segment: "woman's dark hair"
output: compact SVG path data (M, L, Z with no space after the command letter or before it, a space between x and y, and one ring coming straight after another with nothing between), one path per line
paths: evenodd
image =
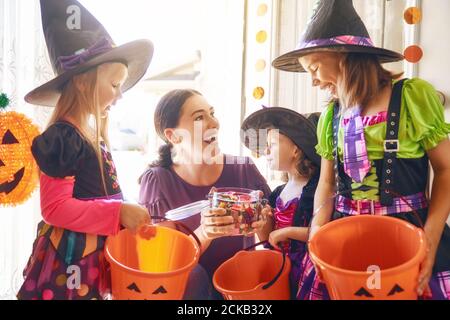
M160 147L158 152L159 154L159 158L150 164L148 168L152 168L159 167L168 168L173 164L172 157L172 150L173 146L164 135L164 130L168 128L175 128L178 126L181 114L182 108L186 101L191 97L197 95L201 95L201 93L192 89L177 89L170 92L163 96L157 105L154 115L154 124L156 132L161 139L166 143ZM139 179L139 184L141 181L142 175Z

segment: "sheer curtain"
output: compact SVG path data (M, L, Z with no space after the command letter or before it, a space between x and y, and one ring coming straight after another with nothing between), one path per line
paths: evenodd
M10 110L23 113L33 120L41 129L45 126L50 110L45 108L38 108L25 103L24 96L28 91L52 78L53 74L48 62L45 43L41 29L39 1L19 0L0 0L0 91L6 93L11 99ZM22 271L31 252L33 241L35 237L37 224L40 220L39 190L36 190L31 199L24 204L13 208L5 208L0 206L0 299L14 299L17 291L22 283Z
M157 72L158 68L171 70L173 62L168 59L168 66L162 65L167 62L160 57L171 56L185 63L179 49L181 39L189 44L193 50L201 50L201 73L196 88L203 92L212 105L216 107L217 115L221 120L224 137L222 146L225 152L232 154L238 153L240 142L239 138L242 70L242 59L244 12L244 1L226 0L190 0L186 6L185 0L171 1L176 9L180 8L174 4L181 3L192 10L184 12L186 23L199 25L199 34L189 28L182 29L186 33L180 33L178 25L169 19L164 18L162 1L142 1L136 0L126 4L119 0L111 1L111 10L105 11L98 1L82 1L104 25L119 44L139 38L148 38L155 42L156 55L149 72ZM53 73L49 65L46 47L41 25L39 0L0 0L0 91L7 93L12 99L12 110L24 113L34 121L40 128L44 129L52 109L32 106L23 102L24 95L30 90L52 78ZM22 282L22 271L31 253L32 245L36 235L37 224L41 219L38 189L33 196L26 204L12 208L0 208L0 299L13 299ZM154 91L141 93L147 86L156 85L148 79L144 78L134 92L126 93L130 100L123 99L121 107L129 113L128 104L136 102L136 107L145 108L153 114L153 98L152 93L156 92L155 98L168 89L160 85ZM115 158L122 186L128 180L136 184L139 175L130 170L130 162ZM129 36L124 32L127 20L118 27L115 18L121 14L119 10L121 6L127 6L132 20L142 22L136 29L129 27ZM159 13L161 24L154 27L142 19L156 15L155 12ZM141 174L148 162L158 156L152 153L142 164ZM152 124L151 118L140 117L136 123L144 121ZM142 20L131 15L134 10L141 12ZM202 11L192 12L199 5ZM181 82L172 81L174 86ZM123 31L117 35L114 30ZM133 155L133 161L140 159ZM148 136L156 138L156 133Z

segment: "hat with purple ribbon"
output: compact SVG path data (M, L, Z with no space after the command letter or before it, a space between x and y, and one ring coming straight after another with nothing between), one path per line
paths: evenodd
M64 85L74 76L85 72L92 68L107 62L120 62L126 64L128 68L128 77L121 90L126 91L134 86L145 74L153 56L153 43L147 39L133 41L117 47L111 37L99 21L84 7L77 0L40 0L43 29L51 64L57 77L33 90L25 96L25 100L31 104L54 107L57 103Z
M286 71L297 72L306 72L298 60L301 57L311 53L322 51L362 53L377 55L381 63L385 63L399 61L404 59L403 55L393 51L381 48L375 47L363 22L354 8L352 0L321 0L318 5L300 41L295 50L287 53L275 59L272 64L275 68Z
M262 154L267 144L267 139L268 129L277 129L282 134L291 139L306 155L318 168L321 163L321 158L316 152L315 147L317 144L317 137L316 133L318 122L320 117L320 113L300 114L290 109L278 107L267 107L263 106L263 109L255 112L247 117L244 121L241 127L241 140L244 145L252 151L258 154Z

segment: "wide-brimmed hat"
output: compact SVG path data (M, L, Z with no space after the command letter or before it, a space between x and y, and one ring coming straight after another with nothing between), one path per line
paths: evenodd
M363 53L376 55L381 63L385 63L399 61L404 59L402 54L386 49L375 47L363 22L354 8L352 0L321 0L318 4L317 8L298 44L295 50L282 55L274 60L272 64L275 68L286 71L297 72L306 72L298 60L301 57L314 52L324 52L328 51L350 53Z
M131 42L117 47L111 37L99 21L84 7L77 0L40 0L42 23L44 34L51 63L56 76L55 78L28 93L24 98L28 103L45 106L54 107L60 97L62 88L74 76L85 72L94 67L107 62L120 62L126 64L128 68L128 77L122 88L123 93L133 87L145 74L153 55L153 45L151 41L144 39Z
M247 148L259 155L263 154L263 149L267 144L267 135L268 131L260 129L277 129L282 134L291 139L295 145L297 145L316 166L320 167L321 160L320 156L316 153L315 147L317 144L317 134L316 136L317 125L320 117L320 113L314 113L302 115L290 109L278 107L270 107L255 112L245 119L241 127L241 140ZM248 130L255 130L251 132Z

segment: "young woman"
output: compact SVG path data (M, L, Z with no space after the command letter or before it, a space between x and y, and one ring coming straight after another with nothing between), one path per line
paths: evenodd
M141 178L140 203L155 215L165 216L166 212L193 202L204 200L213 187L236 187L262 191L266 198L270 193L270 189L256 167L248 157L241 158L221 153L218 143L219 120L215 117L214 109L199 92L192 90L175 90L166 94L160 101L156 109L154 120L156 132L165 143L159 150L160 158L149 166ZM202 243L202 254L199 265L206 270L207 275L199 268L196 277L201 277L199 281L191 280L188 285L186 299L207 299L213 297L204 286L211 285L211 280L214 272L218 266L239 251L253 244L255 238L242 236L226 237L233 232L233 218L228 216L200 219L200 214L189 219L182 221L196 233ZM216 209L212 214L225 215L225 209ZM214 292L213 296L221 297Z

